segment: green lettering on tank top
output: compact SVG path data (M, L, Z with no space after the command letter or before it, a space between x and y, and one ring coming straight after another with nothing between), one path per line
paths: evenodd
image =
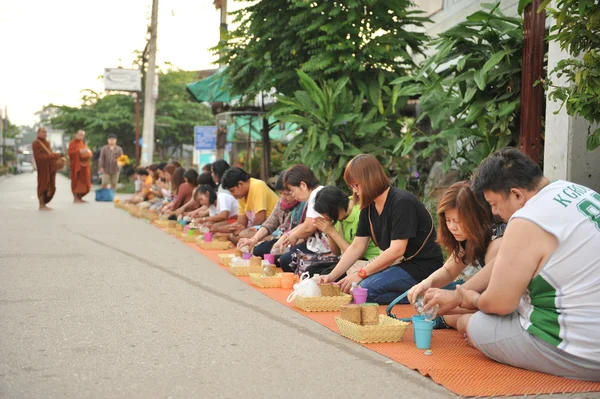
M559 313L556 307L556 290L542 277L538 274L530 283L528 287L531 303L533 307L533 311L530 316L531 325L527 330L532 334L557 347L563 341L560 337L560 325L558 321Z
M591 222L595 224L597 229L600 230L600 194L594 192L591 197L597 201L593 201L590 199L586 199L578 203L577 207L580 212L584 215L589 218Z

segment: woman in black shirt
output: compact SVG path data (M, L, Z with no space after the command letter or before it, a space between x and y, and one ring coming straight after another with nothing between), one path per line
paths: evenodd
M432 219L425 207L415 196L408 191L390 186L389 180L380 164L373 155L362 154L349 161L343 178L360 200L361 210L357 232L355 238L340 260L335 269L323 279L333 283L362 257L371 239L382 251L381 255L371 261L356 273L347 275L341 282L343 292L348 292L354 282L368 289L368 301L386 305L406 291L426 278L442 266L443 258L439 245L435 242L436 234Z

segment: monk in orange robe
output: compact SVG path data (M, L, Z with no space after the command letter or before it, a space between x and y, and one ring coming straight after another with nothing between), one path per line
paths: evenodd
M37 139L33 141L32 148L37 170L37 195L39 202L39 209L46 212L52 209L46 205L52 200L56 190L56 170L54 166L54 161L62 156L58 153L53 153L50 144L47 140L47 129L43 127L39 127L37 133Z
M91 168L90 161L92 154L91 150L87 146L84 141L86 131L80 130L76 134L75 139L71 141L68 148L68 152L70 163L70 169L71 187L74 198L74 203L84 203L83 197L88 194L91 188Z

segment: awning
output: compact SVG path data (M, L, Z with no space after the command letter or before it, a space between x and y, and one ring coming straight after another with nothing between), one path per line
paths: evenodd
M228 128L227 141L233 142L237 139L245 140L246 136L250 135L253 141L258 141L262 140L262 135L263 121L262 116L252 115L238 115L233 117L233 123L228 124ZM269 130L269 136L271 140L280 141L284 141L289 134L295 132L297 128L297 125L292 123L277 123L276 119L269 117L269 124L276 124ZM241 132L245 137L237 137L235 136Z
M226 67L221 67L212 75L199 81L192 83L186 85L187 89L194 97L199 102L218 102L229 103L240 98L239 96L231 96L226 81Z

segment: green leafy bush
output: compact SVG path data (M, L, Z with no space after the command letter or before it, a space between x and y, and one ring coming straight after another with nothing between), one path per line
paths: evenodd
M365 115L363 111L364 95L355 96L348 86L350 79L346 77L335 81L328 81L318 84L304 72L298 71L299 81L303 90L296 91L293 96L278 95L278 102L269 114L282 121L298 124L303 130L289 143L285 156L303 163L314 171L323 184L336 184L343 187L342 174L345 166L351 158L363 152L370 153L380 158L386 166L392 159L385 159L386 149L390 153L396 141L387 129L387 122L381 119L376 108L372 108Z
M485 9L468 16L466 21L441 34L432 44L436 50L421 66L415 76L400 77L391 83L398 96L420 96L419 101L422 112L419 119L429 118L436 134L431 135L416 128L417 123L402 138L394 150L402 156L412 153L421 158L427 158L440 149L444 158L444 171L454 165L463 177L468 177L476 166L489 154L507 145L518 136L523 30L522 19L505 17L499 9L499 4L492 5L484 4Z
M550 1L545 1L540 7L539 13L546 9L556 22L550 29L549 40L555 40L559 42L561 49L568 51L573 58L559 61L551 74L559 78L565 76L571 84L567 87L563 87L547 82L547 86L552 87L549 97L563 103L569 115L582 117L591 123L600 123L600 6L596 0L558 0L556 4L557 8L546 8ZM591 151L600 147L600 127L589 132L586 142L587 149Z

